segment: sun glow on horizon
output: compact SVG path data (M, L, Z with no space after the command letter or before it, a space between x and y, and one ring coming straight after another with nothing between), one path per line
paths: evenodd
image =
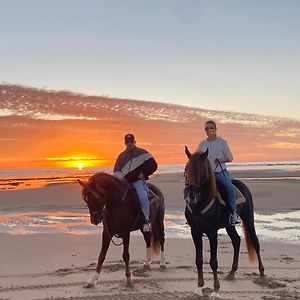
M48 161L52 162L59 167L71 168L75 168L81 171L83 168L92 167L102 166L107 165L108 161L104 159L100 158L85 156L72 156L68 157L58 157L44 158Z
M79 171L83 170L84 166L85 165L81 162L80 161L77 165L78 170L81 170Z

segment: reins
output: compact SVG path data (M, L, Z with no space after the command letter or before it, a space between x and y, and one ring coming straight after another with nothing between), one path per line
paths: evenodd
M218 163L215 168L214 172L214 174L218 166L220 166L221 170L222 173L225 179L226 182L227 180L225 174L223 173L226 169L223 168L221 163L219 159L217 159Z
M113 241L113 237L116 236L114 237L119 238L121 237L116 234L111 235L110 230L109 232L108 224L106 218L105 210L104 209L103 218L103 229L106 230L107 233L111 242L116 246L119 246L123 244L124 242L123 240L122 242L118 244ZM129 188L129 184L127 184L126 190L121 200L121 202L125 202L124 201L128 193Z
M116 236L114 237L119 238L121 237L115 234L111 235L109 230L105 214L103 214L103 230L106 230L107 233L111 242L116 246L120 246L124 243L123 239L122 242L118 244L113 241L113 237Z
M106 230L107 233L111 242L116 246L120 246L124 243L123 239L121 243L117 244L117 243L113 241L113 237L120 238L122 238L117 234L112 234L110 233L106 217L105 211L104 209L103 218L103 229ZM130 184L127 184L126 190L121 200L121 203L124 202L129 190L130 186ZM138 217L137 217L132 227L133 229L136 225L138 220Z

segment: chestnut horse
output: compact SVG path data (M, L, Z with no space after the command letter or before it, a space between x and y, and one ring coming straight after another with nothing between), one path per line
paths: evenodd
M217 254L217 246L218 238L217 233L220 228L225 227L233 246L234 251L232 267L225 279L233 280L238 267L238 263L240 247L240 238L234 226L229 226L226 216L226 208L217 200L218 194L214 175L207 158L208 150L204 153L196 152L192 155L186 147L186 153L189 159L185 171L185 198L187 202L185 213L186 219L191 228L191 232L196 252L196 263L198 274L198 286L194 293L202 297L202 287L204 286L203 269L203 247L202 238L204 233L208 237L210 245L210 266L213 272L214 284L214 291L211 296L212 300L220 298L219 292L220 286L217 271L218 267ZM232 183L241 193L245 197L245 202L237 205L237 211L241 218L244 231L249 260L250 262L258 260L258 267L261 280L265 281L264 272L264 267L261 259L259 242L255 231L254 220L254 210L251 192L243 182L233 179Z
M139 208L136 202L139 199L134 195L135 191L125 180L121 180L114 176L101 172L90 177L87 183L78 180L82 187L82 196L89 209L91 223L97 225L102 222L103 223L102 242L102 246L95 272L83 286L87 288L94 286L97 281L111 241L116 245L111 239L115 236L122 239L123 249L123 259L125 263L126 286L132 287L131 274L129 264L130 257L129 250L130 232L142 228L142 218L140 217ZM146 244L146 259L144 265L144 269L149 269L151 256L150 245L153 252L157 254L160 249L161 255L160 268L165 268L164 245L165 240L164 235L164 198L162 193L154 184L146 183L155 196L150 203L150 211L151 233L147 232L143 233Z

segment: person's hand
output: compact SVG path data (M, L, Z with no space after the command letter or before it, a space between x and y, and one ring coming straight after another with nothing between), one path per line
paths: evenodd
M217 165L220 164L221 164L221 162L217 157L214 161Z

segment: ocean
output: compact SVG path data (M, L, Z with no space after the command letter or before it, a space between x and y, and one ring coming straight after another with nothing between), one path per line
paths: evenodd
M38 188L47 185L74 182L78 178L88 178L89 176L98 172L103 172L112 173L113 166L108 166L106 167L96 167L84 168L80 170L76 168L60 168L38 169L6 169L0 170L0 190L9 190ZM260 170L279 171L295 171L300 170L300 161L282 161L278 162L254 162L232 163L228 163L228 171L256 171ZM179 164L175 165L160 165L156 173L156 174L177 173L183 173L185 165L183 164Z

